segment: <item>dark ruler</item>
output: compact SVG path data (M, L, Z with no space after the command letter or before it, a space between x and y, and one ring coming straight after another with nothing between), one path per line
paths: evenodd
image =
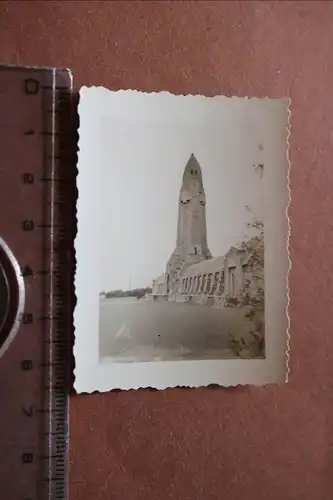
M73 208L71 188L75 181L73 139L72 79L69 70L34 68L0 67L0 142L1 152L0 175L0 410L0 450L2 459L0 467L0 500L50 500L67 498L68 424L68 392L71 382L71 348L73 296L72 279Z

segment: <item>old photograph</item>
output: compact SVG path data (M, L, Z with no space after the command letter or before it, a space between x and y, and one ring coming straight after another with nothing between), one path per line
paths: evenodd
M75 328L90 329L80 341L81 330L76 333L76 340L82 352L93 349L95 368L111 378L100 386L96 381L93 391L149 386L162 388L177 385L207 385L206 381L223 385L242 383L263 383L282 378L286 374L288 241L288 165L287 149L289 112L287 99L257 99L192 96L176 96L166 92L149 94L135 91L112 92L102 88L83 88L81 92L80 112L78 230L76 249L78 260L76 291L78 301ZM200 382L199 368L207 373ZM178 369L179 381L172 381ZM165 380L158 380L163 371Z

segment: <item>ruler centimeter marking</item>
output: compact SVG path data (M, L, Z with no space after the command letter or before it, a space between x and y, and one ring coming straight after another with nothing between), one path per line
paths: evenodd
M70 150L71 118L70 113L71 95L68 88L57 83L57 71L52 69L52 86L42 86L44 101L44 127L40 133L43 137L45 166L44 173L44 178L49 180L45 190L46 197L45 201L49 209L49 215L40 229L47 235L43 240L45 244L44 252L48 255L49 272L43 279L48 281L46 285L46 296L49 288L49 298L47 310L49 317L45 326L48 330L48 336L45 343L46 351L45 362L49 365L42 368L48 371L48 383L44 386L45 394L44 414L47 418L47 427L48 439L45 457L47 468L44 480L47 486L47 498L67 498L67 455L68 433L68 364L69 360L68 339L64 338L63 333L69 330L70 326L68 322L70 318L69 303L65 293L70 291L66 269L69 264L68 257L69 251L67 233L70 205L55 205L57 200L67 198L69 184L70 166L68 154ZM56 182L60 177L65 181L62 185ZM48 94L51 94L51 110ZM57 297L57 292L64 296Z
M0 398L2 399L4 376L16 376L17 359L21 356L16 351L23 352L26 357L20 361L20 368L26 375L19 386L15 385L16 409L20 407L25 420L20 420L9 404L7 423L5 413L3 419L7 425L23 424L22 430L17 428L18 434L22 433L24 439L4 451L10 454L10 461L16 464L20 454L22 471L16 475L10 500L67 500L68 438L68 394L71 383L71 348L73 295L73 254L71 250L73 242L75 220L74 216L73 183L75 186L75 152L73 148L73 133L72 82L68 70L46 69L12 68L0 68L0 89L2 80L6 78L12 84L10 97L15 94L13 85L18 92L24 90L25 101L21 102L23 116L27 112L30 117L14 122L22 126L20 151L26 150L26 160L30 167L25 170L11 173L12 178L16 176L20 187L13 197L19 193L25 215L21 220L20 227L5 227L3 237L16 254L26 285L26 306L21 318L21 326L17 335L0 362ZM6 132L9 140L20 140L16 130ZM17 245L16 240L22 241L22 234L26 234L24 251ZM0 494L2 490L1 481L13 481L14 477L2 478L0 472ZM32 193L37 210L29 209ZM0 210L11 210L10 206L4 207L0 198ZM15 366L10 361L10 357L15 358ZM15 436L15 429L11 429L9 433ZM15 155L15 149L6 153ZM40 257L34 258L34 252ZM24 397L29 394L29 401Z

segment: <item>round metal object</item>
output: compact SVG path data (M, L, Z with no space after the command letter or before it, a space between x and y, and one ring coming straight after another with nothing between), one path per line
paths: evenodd
M25 295L24 286L24 282L19 265L13 254L4 240L0 237L0 357L4 354L15 336L20 324L22 314L24 310Z

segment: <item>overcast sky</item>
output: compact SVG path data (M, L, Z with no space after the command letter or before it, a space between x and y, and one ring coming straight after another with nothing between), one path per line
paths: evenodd
M124 289L151 286L152 280L165 271L166 263L175 247L177 230L178 200L183 171L192 151L201 165L207 202L206 208L208 245L213 257L225 254L230 246L240 241L246 234L246 224L251 216L244 206L248 205L256 216L264 219L262 181L251 165L261 162L270 147L267 130L281 115L281 101L228 98L211 99L189 96L184 97L167 94L142 94L135 92L110 92L105 104L105 116L101 121L101 152L95 156L102 171L100 237L100 290Z

